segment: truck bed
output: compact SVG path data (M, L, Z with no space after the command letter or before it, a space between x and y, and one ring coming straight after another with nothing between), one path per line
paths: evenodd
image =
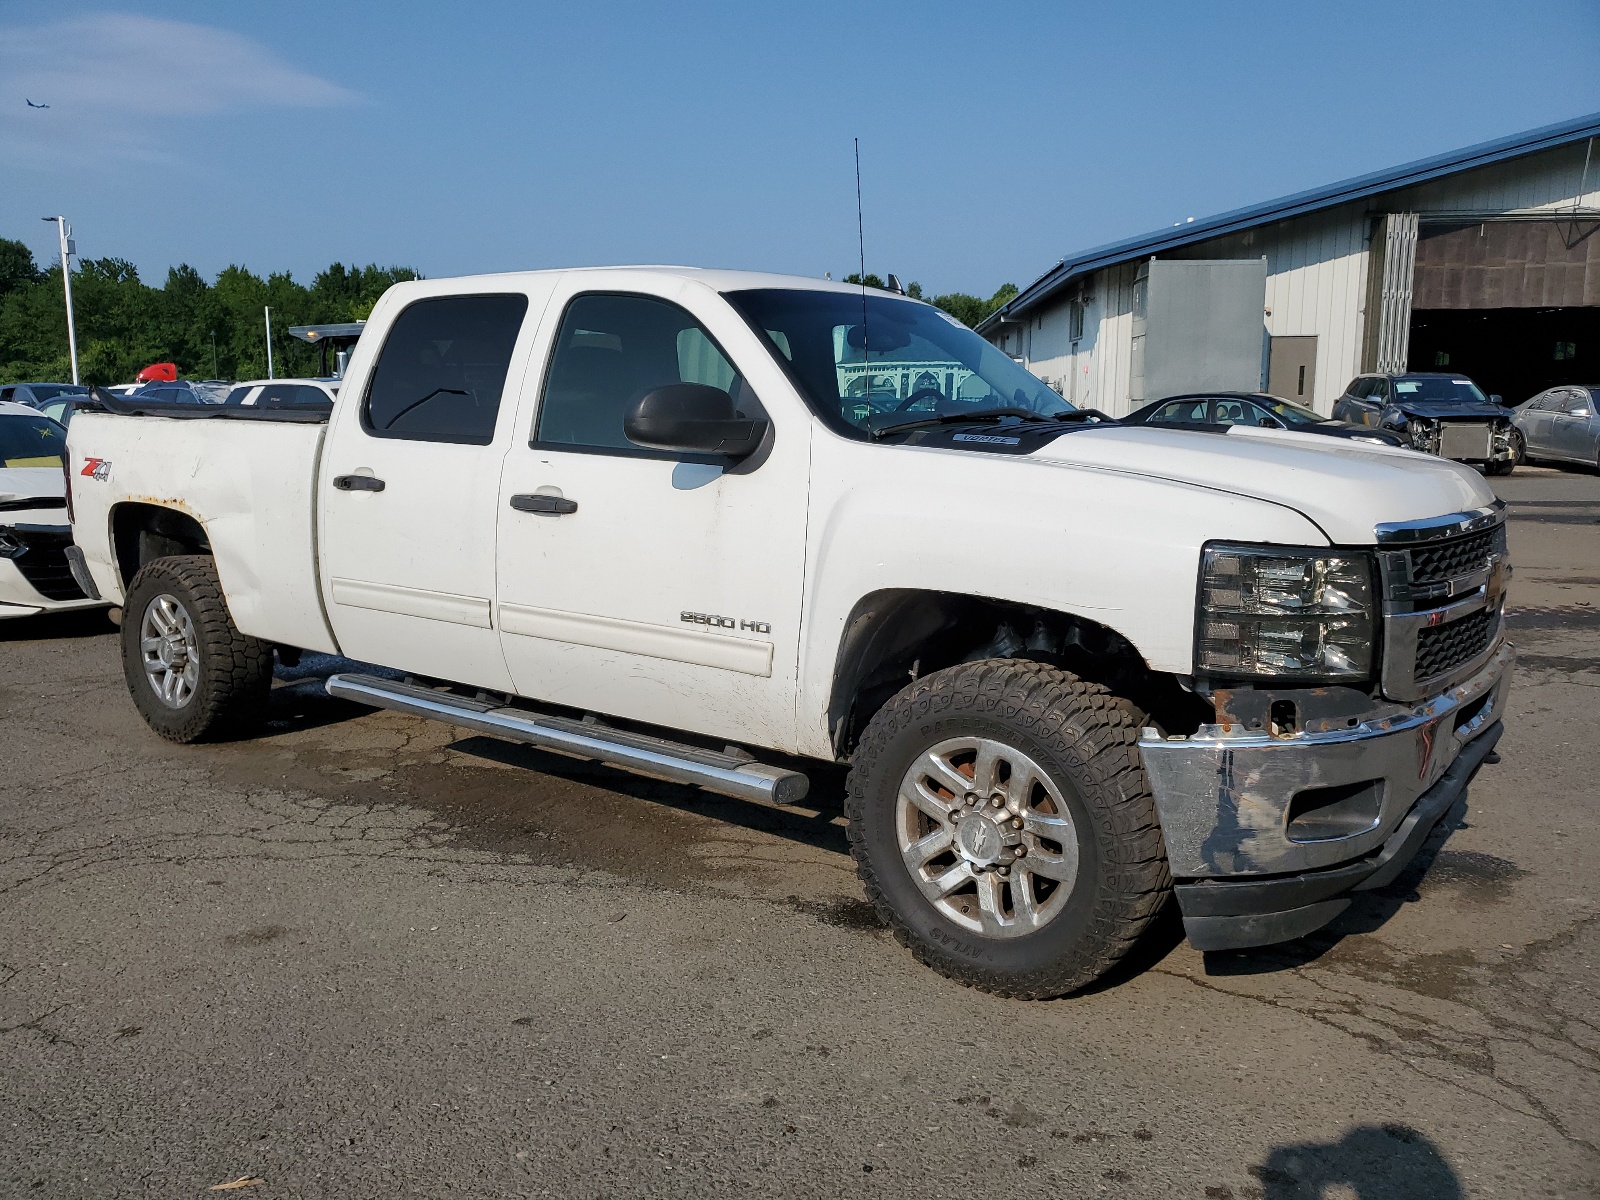
M118 505L150 505L186 514L198 522L209 540L234 622L246 634L286 645L327 652L338 650L323 610L317 574L315 483L326 424L326 414L219 406L140 405L128 402L80 411L70 425L68 442L75 537L102 597L120 605L133 565L120 562L113 518Z

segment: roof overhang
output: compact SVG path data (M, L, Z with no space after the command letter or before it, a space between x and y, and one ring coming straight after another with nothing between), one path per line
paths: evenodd
M1333 184L1087 250L1063 259L977 326L979 333L1020 318L1024 313L1061 292L1077 280L1101 269L1221 236L1388 193L1453 175L1600 136L1600 112L1590 115L1345 180Z

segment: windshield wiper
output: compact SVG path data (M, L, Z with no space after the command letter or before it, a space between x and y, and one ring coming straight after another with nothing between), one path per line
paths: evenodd
M871 440L878 440L887 435L920 428L967 423L979 423L1002 420L1008 417L1014 417L1024 421L1054 423L1088 418L1091 410L1068 410L1053 417L1022 408L1000 408L964 414L953 413L936 416L921 417L880 427L869 432Z

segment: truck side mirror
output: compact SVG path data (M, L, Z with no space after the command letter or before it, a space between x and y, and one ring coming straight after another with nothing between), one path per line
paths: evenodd
M768 421L739 417L732 397L722 389L695 383L677 383L651 389L634 400L624 415L623 430L629 440L641 446L672 451L743 458L757 450L767 431Z
M1498 405L1504 405L1504 401L1501 395L1497 394L1491 394L1489 398L1492 403Z

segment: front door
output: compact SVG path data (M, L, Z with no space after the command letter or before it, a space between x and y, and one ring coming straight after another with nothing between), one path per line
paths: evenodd
M1571 461L1591 462L1594 457L1594 439L1591 428L1592 410L1587 389L1567 388L1561 392L1559 406L1553 411L1551 431L1552 451L1556 456Z
M498 482L509 436L511 404L501 405L515 363L525 363L531 296L520 291L415 298L395 317L370 373L345 385L360 390L360 402L340 404L323 455L319 484L324 602L342 653L350 657L461 683L506 690L512 688L492 619Z
M1317 341L1316 336L1272 336L1270 342L1267 392L1309 408L1314 406Z
M548 364L537 401L508 454L499 492L498 609L505 656L519 693L570 706L784 750L794 746L798 641L805 554L810 424L786 380L750 330L711 291L688 284L673 299L624 291L569 294L535 356ZM745 416L767 415L775 428L771 443L739 466L638 447L623 433L623 414L630 401L649 389L683 381L727 389Z

